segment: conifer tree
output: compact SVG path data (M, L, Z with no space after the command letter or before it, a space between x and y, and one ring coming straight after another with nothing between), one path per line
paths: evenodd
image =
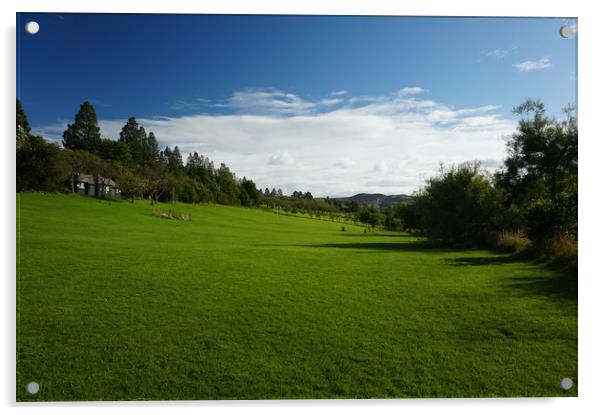
M73 150L84 150L94 154L98 154L100 148L101 140L100 130L97 121L95 109L89 101L85 101L80 107L73 124L69 124L63 134L63 138L62 143L65 148Z

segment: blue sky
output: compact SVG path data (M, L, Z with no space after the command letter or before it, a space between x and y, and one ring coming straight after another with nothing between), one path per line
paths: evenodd
M199 151L266 186L283 187L287 192L299 188L323 195L338 195L364 191L388 193L411 192L433 173L438 164L480 159L493 169L503 157L503 137L510 133L516 120L510 110L526 97L542 99L553 115L569 102L576 102L576 38L562 39L557 32L562 24L576 24L575 19L278 16L42 14L17 14L17 91L35 131L56 140L83 100L94 102L104 136L116 139L124 118L137 116L148 130L155 131L161 144L178 145L185 151ZM33 19L41 25L37 35L26 34L24 24Z

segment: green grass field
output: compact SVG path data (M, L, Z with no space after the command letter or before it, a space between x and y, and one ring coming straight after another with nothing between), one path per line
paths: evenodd
M17 357L17 400L90 400L331 398L577 396L577 277L507 256L480 250L431 249L410 235L388 232L363 233L363 228L323 221L278 215L258 210L234 207L177 205L175 209L193 214L190 222L154 217L149 202L110 202L78 196L18 194ZM26 394L24 385L31 380L40 383L40 392L34 396ZM571 376L576 385L569 392L560 389L560 379Z

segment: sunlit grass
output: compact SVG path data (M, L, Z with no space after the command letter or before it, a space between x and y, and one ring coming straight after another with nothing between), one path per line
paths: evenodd
M562 391L559 380L567 376L577 382L577 319L576 278L504 255L477 250L430 249L410 235L387 232L365 233L363 228L326 221L280 215L253 209L219 206L166 205L153 208L148 202L110 202L77 196L26 194L18 195L17 399L25 400L349 398L496 396L576 396L577 390ZM154 208L190 212L192 221L165 220L152 215ZM32 379L40 384L40 393L29 396L23 386Z

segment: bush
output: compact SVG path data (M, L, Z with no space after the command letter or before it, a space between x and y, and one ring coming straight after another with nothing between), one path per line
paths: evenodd
M497 232L504 228L505 214L502 205L502 195L492 184L487 173L481 169L479 163L466 163L448 168L442 168L439 175L428 180L426 186L414 197L415 211L420 213L420 227L427 236L440 241L447 245L489 245L494 243Z
M535 199L527 208L526 219L526 229L528 237L538 244L547 241L555 239L557 235L568 235L576 237L577 233L577 191L569 193L563 193L554 202L550 199L542 198Z
M67 180L69 169L61 150L57 145L46 142L41 136L29 136L20 146L16 154L16 185L17 191L28 190L55 191L65 190L64 182Z
M505 232L505 231L498 234L497 243L497 247L501 250L505 252L514 253L523 253L529 250L532 246L531 242L528 238L521 234L516 232Z
M539 247L540 254L554 263L574 268L577 268L578 252L578 246L576 240L567 235L559 234L548 240Z

